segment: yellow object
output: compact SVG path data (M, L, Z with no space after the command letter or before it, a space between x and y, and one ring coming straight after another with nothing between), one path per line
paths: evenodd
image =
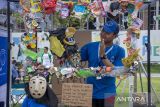
M36 40L36 38L35 34L32 34L32 39L35 40Z
M136 59L137 61L137 59L139 55L138 52L139 54L140 49L137 49L133 54L127 57L122 59L122 63L123 63L125 67L129 67L132 66L133 63Z
M42 2L39 0L30 0L31 6L35 5L36 4Z
M137 39L139 39L140 35L140 29L135 29L134 33L136 34Z
M27 35L26 37L25 35L25 41L29 41L30 39L31 38Z
M65 32L66 37L73 37L77 30L73 27L68 27Z
M65 51L65 50L62 44L61 43L57 38L58 37L51 36L49 39L50 43L50 47L51 51L57 55L58 57L62 57L62 56Z
M30 45L32 49L36 48L36 44L34 43L30 43Z
M31 6L30 10L31 10L32 13L36 13L41 11L42 10L40 6L40 0L30 0Z
M82 3L88 4L92 1L90 0L78 0L78 3L81 4L81 3L84 4Z
M38 23L34 20L32 20L32 24L34 27L38 27Z
M126 44L127 49L131 48L131 43L129 42L124 43Z

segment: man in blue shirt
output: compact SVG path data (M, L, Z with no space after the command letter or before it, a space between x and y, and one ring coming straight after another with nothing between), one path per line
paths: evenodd
M117 36L119 32L119 28L118 24L114 21L108 21L104 26L100 34L101 40L101 42L92 42L87 44L81 48L81 60L84 61L88 61L88 66L91 67L105 66L110 67L119 66L123 66L122 62L122 58L126 57L125 56L125 52L123 48L115 44L113 44L113 41ZM105 76L100 79L98 79L95 77L89 77L86 82L93 85L93 98L92 103L93 101L93 107L114 107L114 103L116 92L115 77L109 77Z

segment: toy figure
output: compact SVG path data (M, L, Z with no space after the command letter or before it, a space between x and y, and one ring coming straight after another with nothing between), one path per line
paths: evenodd
M25 88L27 96L26 97L24 101L23 102L22 107L58 107L58 100L56 96L52 90L47 83L45 78L39 75L35 76L34 76L30 79L29 84L27 84L26 88Z

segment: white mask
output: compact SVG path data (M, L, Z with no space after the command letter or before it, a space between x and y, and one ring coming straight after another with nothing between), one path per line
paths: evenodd
M38 99L44 96L45 92L46 92L47 84L46 79L43 77L39 76L35 76L31 78L29 84L29 90L32 97Z

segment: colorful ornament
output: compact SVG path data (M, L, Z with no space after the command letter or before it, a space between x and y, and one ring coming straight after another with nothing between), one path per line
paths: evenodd
M135 9L135 5L130 3L129 3L127 7L127 11L130 15L131 14L133 13Z
M57 0L44 0L41 5L42 5L42 6L44 10L45 14L50 14L55 12L55 11Z
M97 0L97 2L101 10L101 14L104 18L106 15L106 13L105 13L103 5L102 0Z
M61 43L57 38L58 37L51 36L49 39L50 43L50 47L51 51L57 55L58 57L62 57L62 56L65 51L65 50L62 44Z
M80 4L86 6L92 1L90 0L78 0L78 4Z
M86 7L82 5L75 5L73 11L75 13L74 17L81 18L84 13L85 13L86 9Z
M30 0L31 6L30 11L32 12L30 13L34 13L41 12L42 11L42 7L41 9L40 4L41 1L39 0Z
M139 54L140 49L136 49L138 50L134 51L134 53L133 53L129 56L123 59L122 58L122 63L123 63L125 67L129 67L133 65L131 64L135 63L133 62L136 61L139 55L138 52Z
M94 72L90 71L92 70L86 69L81 69L77 71L76 74L78 77L85 78L93 76L95 76Z
M94 15L99 16L101 15L101 8L98 4L97 1L92 2L94 3L89 4L88 8L89 8Z
M134 18L136 19L133 19L131 26L135 28L141 29L139 28L143 25L143 21L139 18Z
M136 6L134 12L132 13L132 17L133 19L137 18L138 13L139 9L143 6L143 2L136 2L135 4Z
M69 10L67 6L64 7L63 6L60 12L61 19L62 18L67 18L69 15Z
M37 58L37 53L28 49L24 49L23 52L26 57L28 56L29 57L33 59L34 60L38 59Z
M30 43L30 47L33 49L37 48L36 47L36 44L34 43Z

